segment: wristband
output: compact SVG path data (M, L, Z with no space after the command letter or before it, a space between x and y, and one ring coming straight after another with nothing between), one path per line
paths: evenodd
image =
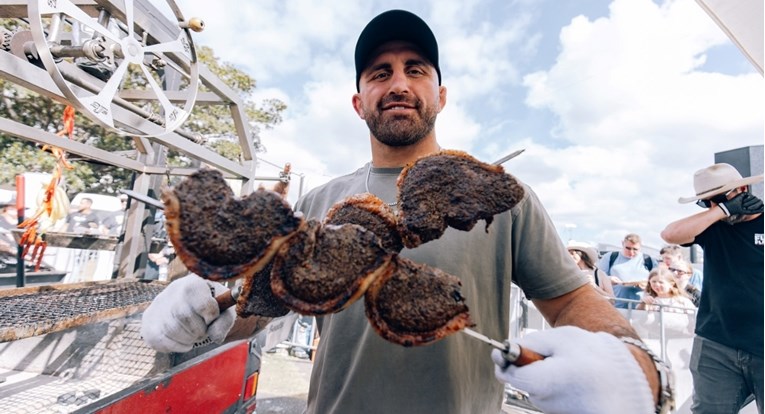
M728 217L731 215L727 207L724 203L720 203L722 204L718 204L718 207L722 210L726 217Z
M660 358L641 341L637 339L629 337L620 337L619 339L623 342L637 347L647 353L655 363L660 380L660 391L658 403L655 410L655 414L666 414L674 411L675 407L674 390L674 376L668 364Z

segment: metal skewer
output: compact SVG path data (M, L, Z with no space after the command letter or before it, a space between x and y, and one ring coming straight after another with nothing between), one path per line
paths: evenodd
M521 149L516 151L515 151L499 159L492 163L494 165L500 165L516 157L525 151L525 149Z
M507 361L507 365L512 364L518 366L523 366L534 362L543 360L545 357L542 355L529 349L523 348L519 345L506 340L503 343L492 339L469 328L464 328L462 332L472 337L480 340L502 351L503 358Z

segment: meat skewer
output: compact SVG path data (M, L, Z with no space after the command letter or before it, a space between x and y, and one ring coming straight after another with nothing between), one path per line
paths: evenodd
M480 220L485 220L487 229L494 215L512 208L524 195L524 188L499 166L482 163L464 152L447 150L419 159L406 167L398 178L400 210L397 214L375 196L367 194L353 196L333 206L323 224L315 220L303 221L277 193L259 190L242 199L236 199L220 173L212 170L200 170L174 188L163 191L162 198L166 207L168 233L180 257L191 271L211 280L245 277L241 292L231 291L216 298L222 310L236 304L239 316L281 316L290 309L305 315L321 315L339 311L364 295L366 313L372 327L385 339L406 346L425 345L461 330L482 336L466 328L473 325L460 290L460 279L433 267L412 262L397 255L405 245L412 248L440 237L448 226L467 232ZM520 363L535 359L519 351ZM513 350L503 346L510 356Z

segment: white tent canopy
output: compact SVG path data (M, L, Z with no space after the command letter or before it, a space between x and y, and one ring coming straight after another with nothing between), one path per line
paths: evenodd
M703 8L737 46L757 69L763 75L763 0L695 0Z

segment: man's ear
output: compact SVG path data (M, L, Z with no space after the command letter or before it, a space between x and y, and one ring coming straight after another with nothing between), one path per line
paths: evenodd
M439 112L445 107L447 100L447 89L445 86L439 85Z
M357 93L352 96L352 104L355 111L359 117L363 120L365 120L365 113L361 99L359 93Z

